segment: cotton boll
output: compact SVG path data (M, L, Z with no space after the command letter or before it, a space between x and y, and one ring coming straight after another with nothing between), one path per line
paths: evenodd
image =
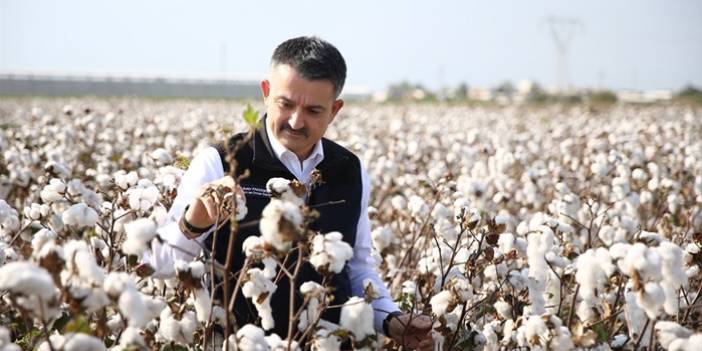
M66 184L62 180L55 178L50 180L49 184L45 185L40 194L41 199L46 203L50 203L63 200L64 198L64 193L66 189Z
M312 351L336 351L340 350L341 344L341 340L328 329L318 329L315 333L313 338L312 345Z
M637 293L637 301L644 310L649 319L654 319L658 316L660 309L665 301L665 294L660 284L652 282L649 282L644 285L644 291Z
M375 249L381 252L391 244L394 235L392 229L388 226L383 226L375 229L371 232L371 236L373 245Z
M430 301L430 306L431 304L433 314L437 316L441 316L445 314L449 307L451 305L455 304L455 298L452 292L447 290L444 290L437 294L432 297Z
M669 350L671 343L677 339L685 339L689 338L693 334L690 330L681 326L677 323L669 321L658 321L655 326L656 335L662 347Z
M504 299L499 299L501 300L496 301L493 306L498 314L501 318L506 320L512 318L512 306L508 303L503 300Z
M277 287L273 282L266 278L261 270L257 268L247 270L248 280L244 284L242 288L243 296L251 299L259 314L262 326L265 330L271 330L274 326L274 321L270 304L270 300ZM266 297L262 300L258 299L262 294L266 294Z
M399 195L396 195L391 198L391 202L392 208L399 211L403 211L406 209L407 205L407 201L403 196Z
M312 240L312 248L310 258L310 262L318 272L329 272L340 273L346 263L353 255L353 250L349 244L342 240L344 236L338 232L331 232L323 235L318 233Z
M342 328L350 331L353 335L355 340L359 341L363 340L367 337L375 334L373 327L373 308L360 297L354 296L347 300L341 310L340 324Z
M143 328L148 321L147 316L148 311L141 295L136 289L129 289L124 291L123 291L119 298L118 303L119 308L123 316L125 316L128 320L128 326L136 328Z
M119 341L118 348L131 350L132 349L142 350L147 349L146 344L138 329L131 327L127 327L121 334Z
M22 262L10 262L0 267L0 290L6 290L16 294L27 295L35 295L45 302L55 298L56 292L52 277L46 270L28 262Z
M68 333L60 338L49 338L54 349L58 349L66 351L97 351L106 350L105 344L99 339L90 335L81 333ZM37 349L40 351L48 351L53 349L45 342Z
M195 289L194 292L194 305L195 307L197 320L202 323L204 323L209 320L210 316L210 311L211 301L209 292L205 289Z
M68 209L62 213L61 217L62 221L65 225L69 225L78 228L89 227L94 226L98 219L98 215L96 211L85 204L81 202L73 205Z
M173 162L173 160L169 152L166 150L162 148L158 148L151 152L150 157L155 161L157 165L162 166L164 166Z
M429 208L425 201L421 197L414 195L409 198L408 208L412 216L418 221L422 221L429 213Z
M244 241L242 245L242 250L248 258L255 254L259 253L263 250L262 246L261 246L263 242L260 236L252 236L247 237Z
M123 170L120 170L113 175L114 179L116 185L123 190L126 190L137 183L139 179L137 173L133 171L127 173Z
M118 299L121 293L124 291L132 289L137 289L134 280L127 273L123 272L116 272L112 271L105 278L103 284L103 288L108 295L109 296L114 299Z
M252 324L247 324L238 330L235 337L232 335L228 338L229 342L229 347L227 351L266 351L270 349L266 340L264 331ZM223 350L225 349L225 345L223 345Z
M297 342L293 340L290 344L290 347L288 347L288 340L284 340L276 334L272 334L264 338L268 346L271 351L299 351L300 349Z
M271 245L277 250L281 252L287 252L291 247L292 240L295 240L301 235L302 215L298 206L290 202L272 199L262 212L262 216L259 225L262 239L267 243Z
M148 249L150 241L156 236L156 225L151 219L145 218L140 218L125 225L124 228L128 237L122 245L122 250L125 254L132 255L141 256L144 251Z
M104 272L102 268L98 266L94 256L90 248L85 241L79 240L72 240L64 244L64 252L66 259L66 267L69 272L77 273L78 276L86 282L99 285L103 285L104 276Z

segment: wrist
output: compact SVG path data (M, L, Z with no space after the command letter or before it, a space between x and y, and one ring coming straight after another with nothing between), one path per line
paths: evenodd
M186 206L182 216L188 223L195 227L200 228L207 228L211 227L214 223L209 222L209 218L203 218L202 214L207 212L201 200L197 199L190 204Z
M188 205L185 209L183 214L179 222L179 226L184 235L191 239L196 238L210 230L212 226L212 224L205 226L199 226L194 224L189 221L188 216L189 209L190 205Z

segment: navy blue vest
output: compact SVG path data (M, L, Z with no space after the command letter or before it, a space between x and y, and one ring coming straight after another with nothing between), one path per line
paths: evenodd
M352 153L339 145L327 139L321 139L325 158L317 167L321 174L322 183L313 189L306 203L320 213L320 217L311 224L311 229L324 233L335 231L341 232L344 240L353 247L355 245L357 226L361 208L362 184L359 159ZM246 193L247 216L238 223L243 224L260 219L262 211L271 199L265 190L267 181L275 176L292 180L296 179L277 158L272 150L265 128L260 128L254 135L253 139L239 148L235 156L237 163L235 174L239 175L248 170L251 174L240 182ZM290 281L284 275L271 299L275 323L274 332L284 338L287 334L288 324ZM236 273L241 270L245 258L242 249L242 244L247 237L260 234L257 224L245 226L239 229L234 246L232 272ZM347 266L342 272L333 276L331 285L335 290L332 304L342 304L352 295ZM258 318L256 310L252 303L240 293L233 311L239 326L256 322ZM322 282L322 276L306 261L302 266L300 275L294 288L296 293L296 312L304 300L299 291L300 283L307 281ZM224 263L230 234L230 225L225 225L217 235L217 243L214 255L219 262ZM338 324L341 309L335 308L325 311L321 318ZM230 168L225 156L226 152L223 145L217 145L226 175ZM238 134L230 139L228 145L233 148L246 135ZM286 262L286 269L291 272L295 269L296 256ZM206 242L208 249L212 244L212 234ZM324 205L339 200L344 200L338 204ZM221 289L216 295L223 297Z

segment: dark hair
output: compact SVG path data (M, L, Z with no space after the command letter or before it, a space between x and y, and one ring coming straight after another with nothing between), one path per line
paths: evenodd
M339 51L330 43L317 37L308 37L304 36L287 40L279 45L275 50L271 59L271 66L283 64L289 65L297 71L304 78L310 80L330 80L334 87L335 98L339 96L345 83L346 73L346 65L344 59Z

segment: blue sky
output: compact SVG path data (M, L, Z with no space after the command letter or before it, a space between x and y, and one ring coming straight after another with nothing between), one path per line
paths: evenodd
M290 37L315 34L335 44L345 56L349 68L347 85L379 89L401 80L422 83L431 88L463 82L476 86L491 86L507 80L533 79L547 86L556 84L556 53L545 18L552 16L577 18L584 24L575 34L568 56L568 78L573 86L648 89L678 89L689 83L702 87L702 0L652 1L615 0L563 1L365 1L214 1L132 0L110 1L84 0L0 0L0 71L58 71L116 73L123 72L178 75L207 75L223 73L259 79L265 75L270 55L277 44Z

